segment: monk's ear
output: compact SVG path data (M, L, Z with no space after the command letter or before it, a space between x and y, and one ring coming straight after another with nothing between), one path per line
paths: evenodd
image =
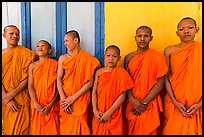
M177 36L179 36L179 31L176 31Z
M5 35L6 34L2 34L3 37L6 38Z
M199 27L196 27L196 33L198 33L200 29Z
M50 53L48 54L52 53L52 49L49 49L48 53Z
M119 56L118 61L121 59L121 56Z
M74 42L77 43L78 43L78 38L74 38Z
M149 41L152 41L153 37L154 36L151 36L151 40Z

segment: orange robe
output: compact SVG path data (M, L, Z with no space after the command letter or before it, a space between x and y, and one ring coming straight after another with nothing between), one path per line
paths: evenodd
M28 74L27 73L29 64L32 62L35 56L35 53L28 49L20 45L10 50L2 55L2 84L4 85L6 92L10 92L18 86L23 80L27 78ZM2 104L2 118L3 122L2 127L2 133L5 135L17 135L28 134L29 130L29 108L30 100L27 88L17 94L14 98L14 99L20 106L20 110L17 112L10 111L7 106L3 103Z
M33 72L34 86L36 97L37 102L42 105L46 105L49 104L54 97L56 89L57 68L57 61L53 59L49 58L48 59L44 61L35 68ZM45 115L41 115L33 105L33 103L31 103L31 134L34 135L54 135L59 134L59 100L56 100L49 113Z
M70 96L74 94L80 89L87 83L89 82L94 74L95 69L101 66L100 63L97 58L96 58L90 54L81 49L79 53L76 55L65 60L63 64L63 66L65 70L65 74L62 80L63 84L63 89L65 93L66 96ZM88 108L90 101L90 90L84 94L77 99L73 104L73 110L72 114L68 114L64 112L62 107L60 105L60 134L63 135L67 135L72 134L77 135L86 134L90 134L90 128L88 127L88 123L87 119L88 115Z
M130 74L135 84L135 86L132 91L133 95L137 98L142 99L144 99L151 89L156 83L158 78L160 78L166 74L168 69L165 56L159 52L153 49L147 49L149 50L140 53L133 57L128 64L128 67L130 71ZM131 103L127 101L125 114L126 114L127 121L128 127L128 134L142 135L155 134L156 134L157 129L160 124L159 113L163 111L161 97L160 99L160 95L159 95L149 103L146 109L142 112L140 116L137 116L132 113L132 105Z
M199 101L202 97L202 44L199 42L195 42L192 44L190 44L185 47L181 49L177 50L171 54L170 58L171 68L170 67L171 72L169 76L169 80L175 96L176 100L177 100L184 105L187 109L194 104L198 103ZM163 134L184 134L182 135L193 134L193 135L197 134L201 135L202 133L202 108L201 108L191 117L186 117L181 114L172 102L167 93L164 99L164 112L166 124L163 131Z
M134 87L134 84L130 76L126 70L118 66L108 72L102 73L98 78L97 92L98 96L97 98L98 102L98 110L104 113L105 112L112 106L115 101L123 92ZM122 104L112 115L109 121L104 123L98 123L95 117L93 117L92 123L93 135L122 135L124 131L123 130L123 123L122 108L123 110Z

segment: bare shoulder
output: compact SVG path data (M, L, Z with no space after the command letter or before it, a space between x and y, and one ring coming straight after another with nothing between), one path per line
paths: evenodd
M171 54L172 53L179 48L178 45L171 45L169 46L164 49L164 53L166 56L170 56Z
M60 56L58 60L58 62L62 62L66 59L70 57L66 54L64 54Z
M134 51L126 55L124 60L126 61L124 62L129 62L137 53L138 52Z
M36 61L34 62L29 65L29 69L31 70L35 69L35 68L39 63L39 61Z
M7 48L3 48L2 51L2 55L7 52L8 52L8 49Z
M96 74L96 76L98 76L105 72L105 67L97 69Z

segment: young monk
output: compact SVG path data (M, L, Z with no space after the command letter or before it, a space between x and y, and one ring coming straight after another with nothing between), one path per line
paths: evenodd
M167 65L165 56L160 52L153 49L149 48L149 44L153 38L152 33L152 29L147 26L140 26L136 31L135 39L137 44L137 50L128 54L124 60L124 67L129 73L134 81L135 87L131 90L127 92L128 100L126 105L126 109L125 113L127 118L128 130L128 134L140 135L157 134L157 129L160 124L159 114L162 110L162 104L161 99L159 93L163 89L164 85L164 77L167 72Z
M195 36L199 31L199 27L197 27L196 21L190 17L186 17L181 20L178 24L176 32L181 41L180 43L175 45L169 46L165 48L164 52L166 56L169 68L168 73L165 80L166 89L167 93L164 99L164 113L166 124L163 130L163 134L167 135L172 134L176 134L189 135L187 134L196 135L202 135L202 43L193 40Z
M29 133L29 109L30 101L27 89L28 76L27 71L29 66L31 62L33 62L35 57L35 53L28 49L22 46L18 45L18 43L20 39L20 32L18 28L13 25L9 25L4 28L4 30L3 37L6 39L7 47L3 49L2 50L2 134L5 135L28 135Z
M99 60L90 54L83 50L80 46L80 38L78 32L74 30L71 30L66 33L64 37L64 43L69 53L60 56L58 62L58 70L57 85L60 97L60 135L68 135L72 134L77 135L90 135L90 130L87 119L88 115L88 108L90 101L90 89L93 84L93 77L95 69L101 67Z
M36 53L39 57L38 61L32 63L29 67L28 86L29 92L31 99L31 123L30 134L33 135L54 135L59 134L59 109L58 92L56 91L57 67L57 61L53 59L49 58L49 54L53 51L52 50L50 43L44 40L40 40L37 44L36 49Z
M117 64L121 57L120 54L120 50L117 46L113 45L110 45L110 46L106 48L105 55L105 60L106 66L97 70L95 76L94 84L92 94L92 103L94 115L92 122L92 134L95 135L122 135L124 131L123 130L122 107L122 103L124 102L126 95L126 90L130 89L134 87L134 84L131 78L126 70L118 66L117 65Z

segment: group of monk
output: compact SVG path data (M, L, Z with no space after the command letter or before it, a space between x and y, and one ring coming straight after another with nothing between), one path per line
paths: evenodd
M194 40L195 36L200 30L193 18L185 17L178 22L176 34L180 39L180 43L166 47L163 54L149 47L149 45L153 38L151 28L147 26L140 26L136 31L135 40L138 48L124 57L124 68L117 65L119 60L121 59L119 46L113 45L108 46L105 50L104 59L105 64L102 68L100 61L95 57L84 50L80 46L80 38L79 33L75 30L71 30L66 33L64 37L64 44L69 52L61 55L57 61L49 57L52 50L51 44L45 40L41 40L37 42L35 52L24 47L18 44L20 37L20 30L14 25L9 25L4 28L3 36L6 40L7 44L6 48L2 49L2 134L5 135L159 135L202 135L202 43Z

